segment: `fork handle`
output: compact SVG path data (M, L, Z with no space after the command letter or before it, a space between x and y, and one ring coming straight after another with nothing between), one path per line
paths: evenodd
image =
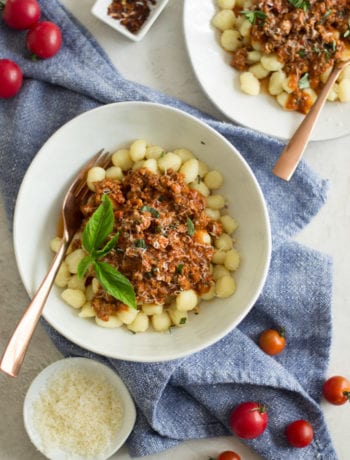
M18 323L6 347L0 362L0 370L8 375L15 378L19 372L31 339L40 317L60 265L66 252L68 245L67 239L64 238L52 262L46 275Z
M310 136L321 110L324 105L329 92L334 83L342 70L343 66L338 66L333 70L315 102L306 116L286 146L283 150L272 171L274 175L289 182L304 152Z

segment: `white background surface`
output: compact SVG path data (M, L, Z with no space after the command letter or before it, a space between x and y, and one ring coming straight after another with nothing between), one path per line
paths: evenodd
M115 65L125 77L168 93L200 108L221 119L222 115L208 100L195 79L186 51L182 31L182 18L183 0L171 0L144 39L138 43L131 42L92 16L90 12L93 0L62 0L73 13L94 35L107 52ZM336 140L313 143L308 146L305 156L308 162L324 177L330 180L330 191L327 203L313 221L297 237L298 241L332 255L334 263L334 288L333 301L334 333L329 370L329 375L340 374L350 378L350 292L349 288L350 266L350 247L348 243L350 230L350 135ZM0 460L39 460L43 458L31 444L25 432L22 419L22 406L25 393L32 379L48 364L60 358L58 354L40 326L36 331L20 375L16 380L0 375ZM0 351L4 348L6 342L27 302L27 297L21 283L15 264L11 238L2 206L0 212ZM259 459L232 436L227 438L185 442L176 448L152 457L145 457L149 460L206 460L211 456L215 457L221 450L234 449L246 460ZM350 439L348 433L350 422L350 409L347 405L337 407L324 403L323 408L339 459L348 460L350 455ZM127 460L129 457L125 448L114 456L114 460Z

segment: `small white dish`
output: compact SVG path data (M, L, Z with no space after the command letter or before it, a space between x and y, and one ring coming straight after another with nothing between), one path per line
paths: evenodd
M23 414L25 427L31 441L39 451L49 459L54 460L63 460L68 458L71 460L85 460L93 458L77 455L55 447L48 449L45 445L37 429L34 421L35 415L35 404L44 393L47 392L53 379L58 378L67 370L77 369L81 371L87 371L91 376L91 372L106 379L107 383L115 390L123 406L123 415L119 429L116 433L109 447L108 447L98 455L94 455L94 460L105 460L111 457L125 442L132 430L136 419L136 409L133 401L126 386L117 374L110 368L105 365L91 359L74 357L60 360L46 367L32 382L27 392L24 402Z
M140 41L146 34L162 11L165 7L169 0L157 0L156 4L150 6L150 13L148 17L139 30L135 33L130 32L118 19L115 19L108 15L107 11L110 4L111 4L112 0L97 0L94 5L91 11L93 15L102 21L128 38L134 41Z

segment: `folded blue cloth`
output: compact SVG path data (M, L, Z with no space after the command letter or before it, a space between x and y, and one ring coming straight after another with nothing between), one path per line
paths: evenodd
M86 351L69 342L44 322L49 334L59 350L66 356L85 356L105 362L116 370L130 389L138 409L136 426L128 441L129 452L133 456L149 455L173 446L186 439L230 435L228 421L230 410L240 402L251 400L265 402L269 411L269 425L263 435L246 443L263 457L271 460L296 459L337 459L319 404L322 384L325 377L331 339L331 261L329 257L295 243L290 239L311 220L325 202L328 184L322 180L302 161L291 181L283 182L272 175L271 170L282 148L280 141L245 128L219 121L180 101L125 79L121 76L95 41L56 0L41 0L43 14L62 28L64 44L58 55L46 61L33 62L25 57L23 33L8 29L2 22L0 29L0 57L15 60L24 71L25 81L21 92L13 99L0 101L0 185L11 225L16 195L24 174L37 151L56 129L78 114L105 103L132 100L152 101L173 106L191 113L217 130L236 146L253 169L266 198L272 226L273 254L267 282L255 306L243 322L224 338L210 347L188 357L165 363L142 364L108 359ZM308 419L315 429L315 440L305 449L294 449L288 446L284 434L286 424L300 418ZM256 344L259 333L266 328L280 326L286 327L288 345L283 353L273 358L264 354Z

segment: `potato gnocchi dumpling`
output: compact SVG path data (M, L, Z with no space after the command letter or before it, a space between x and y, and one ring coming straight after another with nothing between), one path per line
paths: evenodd
M280 0L277 6L269 0L216 0L217 10L212 20L212 24L218 33L218 41L223 49L231 55L231 64L239 73L239 83L241 91L250 96L258 96L263 90L273 97L283 109L297 111L305 114L309 111L330 74L333 67L339 62L350 58L350 2L337 2L337 0L330 0L326 3L313 0L302 2L294 2L287 0ZM350 102L350 69L348 66L340 75L328 95L328 101Z
M227 213L227 198L220 193L224 180L223 175L202 161L198 160L193 152L184 147L168 150L161 146L152 144L143 139L137 139L126 148L119 149L112 154L110 163L106 168L92 167L88 172L86 181L91 194L87 202L81 205L88 208L97 202L102 189L109 188L110 201L115 204L113 209L114 215L123 215L124 210L121 197L118 193L130 176L138 171L137 181L149 176L150 180L172 177L175 180L165 187L173 187L177 195L182 194L180 184L187 192L190 207L202 206L201 217L193 222L187 218L187 226L179 221L176 225L182 226L181 238L185 238L202 251L197 269L197 285L191 284L195 272L186 273L186 260L178 264L172 276L181 281L175 291L170 291L171 282L167 262L154 256L156 264L145 274L161 278L163 288L168 282L169 292L164 294L164 298L151 299L152 293L143 301L137 302L136 309L117 301L112 305L91 265L81 278L79 274L79 265L87 254L82 243L83 227L77 232L57 273L55 284L62 289L61 296L65 303L79 311L78 316L86 320L94 320L98 326L108 328L118 328L123 326L133 333L140 333L149 330L163 332L172 327L185 327L190 319L190 314L199 314L201 305L214 298L226 298L232 296L236 289L234 274L240 265L240 256L235 246L236 242L234 234L238 226L236 220ZM137 216L131 225L140 232L146 228L153 228L148 244L152 244L153 255L162 250L161 244L167 245L164 222L173 227L172 232L178 231L168 215L161 220L161 202L165 200L160 195L158 205L141 205L141 201L135 201L133 213ZM125 250L137 252L142 259L148 249L144 239L142 245L138 239L138 244L130 244ZM51 250L58 252L61 240L56 236L50 242ZM232 14L224 15L221 19L221 28L232 23ZM231 0L221 0L221 5L231 6L235 3ZM103 308L99 310L96 306L96 299L102 299ZM191 254L186 254L186 246L183 253L188 257L189 264L193 262ZM118 239L114 252L123 251L118 245ZM206 283L200 284L203 276L207 276ZM138 193L145 193L142 186ZM131 242L133 237L130 232L129 237ZM211 308L208 303L205 308Z

